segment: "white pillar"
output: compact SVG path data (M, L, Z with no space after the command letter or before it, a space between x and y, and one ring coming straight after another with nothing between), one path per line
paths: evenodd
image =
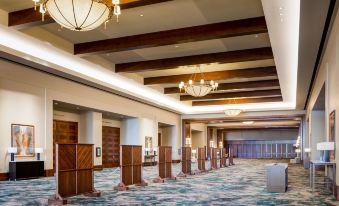
M94 165L102 165L102 154L100 157L96 157L95 151L97 147L103 148L102 147L102 114L97 112L96 112L89 111L82 114L81 115L81 123L80 125L81 135L79 138L79 143L94 144Z

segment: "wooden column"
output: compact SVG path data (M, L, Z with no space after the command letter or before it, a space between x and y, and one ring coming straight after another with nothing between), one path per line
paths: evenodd
M180 173L177 175L180 177L186 177L186 175L190 175L191 173L191 147L182 147L181 152L182 169Z
M89 196L100 196L100 192L97 192L94 188L94 177L93 170L94 172L93 157L93 144L56 144L56 194L52 197L48 199L48 204L59 205L67 204L67 200L64 198L83 194Z
M132 185L134 184L138 186L147 186L147 183L143 180L142 175L142 146L136 145L121 145L120 148L120 176L121 180L117 187L114 187L115 190L122 191L128 190L128 185Z
M209 127L207 127L207 159L211 159L211 154L210 141L213 140L213 128Z
M177 179L172 175L172 147L170 146L159 146L158 150L159 160L158 166L159 176L152 181L155 183L160 183L164 182L164 179L175 180Z
M186 137L191 137L191 127L190 122L189 122L186 120L182 120L182 146L187 146L186 143Z

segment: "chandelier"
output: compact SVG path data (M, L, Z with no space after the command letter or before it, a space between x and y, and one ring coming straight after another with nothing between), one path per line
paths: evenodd
M226 109L228 110L224 110L225 115L228 116L232 117L233 116L237 116L243 111L239 109Z
M213 91L217 90L218 86L218 83L217 83L212 80L208 81L210 82L204 80L204 75L201 71L200 66L197 67L201 78L200 79L200 83L196 84L197 77L197 73L192 74L191 77L187 83L181 81L179 85L180 93L182 89L184 89L186 93L192 96L197 97L201 97L206 95L212 91Z
M120 1L118 0L32 0L35 5L35 9L38 4L41 6L39 10L42 15L42 21L44 21L44 16L47 12L59 25L68 29L76 31L87 31L92 30L98 27L103 24L107 25L106 24L114 15L118 18L121 14L120 5L119 7Z

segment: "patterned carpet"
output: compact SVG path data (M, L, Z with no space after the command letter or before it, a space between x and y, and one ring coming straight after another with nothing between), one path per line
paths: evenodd
M339 205L339 202L334 200L334 197L325 192L322 185L318 185L319 190L313 194L309 191L308 180L308 172L299 165L289 165L289 190L285 193L270 193L266 192L266 187L265 164L277 161L275 160L235 159L236 165L202 174L190 176L186 178L181 178L176 181L168 181L162 184L150 183L157 173L157 167L144 167L143 174L145 179L150 185L146 187L136 187L132 186L130 190L126 192L116 192L112 188L119 183L119 169L106 169L99 172L95 172L95 186L97 190L101 191L101 197L97 198L93 198L82 196L73 197L68 199L70 205L238 205L318 205ZM40 178L42 179L24 180L13 182L5 181L0 183L0 205L47 205L47 199L54 194L55 186L55 178ZM180 164L173 164L174 175L178 173L180 169ZM192 167L196 167L195 163Z

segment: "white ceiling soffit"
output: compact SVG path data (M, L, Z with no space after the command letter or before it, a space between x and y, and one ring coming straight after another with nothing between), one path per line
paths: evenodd
M279 110L294 109L296 102L296 84L298 53L299 10L300 3L299 0L278 0L274 1L264 0L262 2L274 55L283 96L285 102L252 104L227 105L213 106L205 106L193 107L173 98L134 81L130 80L103 67L73 55L54 47L47 43L28 36L20 32L2 25L0 27L0 46L2 50L9 53L49 67L96 83L144 100L149 103L185 114L213 113L217 113L230 108L237 108L249 111L258 111ZM284 19L281 23L279 12L279 7L283 7Z

